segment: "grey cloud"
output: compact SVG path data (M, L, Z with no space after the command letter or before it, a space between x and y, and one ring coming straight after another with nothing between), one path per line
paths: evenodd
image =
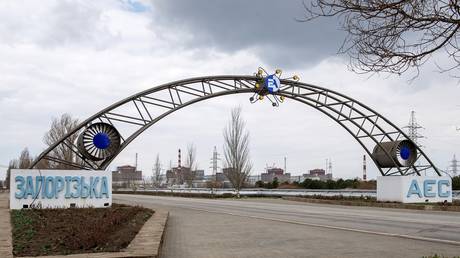
M56 45L54 44L83 43L91 43L98 48L103 48L107 41L114 40L116 37L110 34L110 32L101 23L101 16L102 10L90 5L78 5L74 3L65 1L59 1L52 12L53 14L53 18L49 27L48 36L44 39L46 44Z
M191 1L169 0L153 1L153 19L152 26L166 26L178 33L188 33L192 35L183 43L186 48L215 48L220 51L232 53L239 50L249 49L258 55L268 65L286 68L314 63L324 58L336 53L344 36L343 32L338 30L338 22L334 19L323 19L314 21L310 23L299 22L295 19L304 18L305 11L301 0L291 0L283 1L271 0L267 1L263 0L249 1L242 0L230 1L219 1L205 0Z
M42 1L43 6L31 6L21 9L21 6L0 9L0 14L3 18L0 24L0 42L4 42L11 45L26 43L30 43L38 45L44 48L49 48L67 45L71 45L88 46L97 49L103 49L115 41L119 40L117 36L112 34L104 24L103 18L104 7L100 6L96 3L89 3L66 1L47 2ZM22 16L17 17L18 13Z

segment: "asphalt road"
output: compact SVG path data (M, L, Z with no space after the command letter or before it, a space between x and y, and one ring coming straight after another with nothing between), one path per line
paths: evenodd
M449 256L460 256L460 213L450 212L434 212L391 209L312 204L272 199L248 199L244 200L222 199L202 199L137 195L114 195L114 201L170 210L170 216L161 257L290 257L421 257L435 254Z

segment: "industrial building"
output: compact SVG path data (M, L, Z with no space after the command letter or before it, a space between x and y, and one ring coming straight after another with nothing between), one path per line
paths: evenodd
M305 179L320 180L324 181L328 180L332 180L332 173L325 173L327 172L323 169L311 169L308 174L303 174L303 178Z
M142 175L142 171L137 170L135 166L125 165L123 166L118 166L116 170L117 171L112 171L112 184L113 186L122 187L129 187L133 185L138 185L142 183L143 179Z
M204 174L204 170L197 170L191 171L190 168L186 167L174 167L166 171L166 183L168 186L179 185L183 185L187 183L188 182L192 184L193 185L200 185L200 182L204 180L205 176Z
M277 178L278 182L282 183L285 182L289 182L291 178L291 177L290 173L284 173L284 169L273 167L266 169L266 172L261 174L261 181L266 182L264 183L271 182L276 178Z

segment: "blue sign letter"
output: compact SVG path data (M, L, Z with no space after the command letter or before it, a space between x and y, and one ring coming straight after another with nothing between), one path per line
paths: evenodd
M55 177L54 186L54 194L56 199L57 199L59 194L64 188L64 178L61 176L57 176Z
M29 194L30 196L31 194L31 198L34 198L34 192L33 181L33 177L31 176L27 176L26 179L26 189L24 198L27 199Z
M424 183L424 196L427 197L436 197L436 193L431 191L434 189L432 187L435 183L436 185L436 180L432 179L428 180L425 180Z
M106 196L104 197L109 198L108 187L107 177L105 176L103 176L101 182L101 186L100 197L98 198L102 198L102 196Z
M97 185L99 181L99 177L92 177L91 175L90 180L90 196L91 200L93 198L99 198L96 187L97 187Z
M445 188L449 189L451 187L449 187L450 185L449 180L439 180L438 183L438 193L439 197L443 197L445 198L450 197L451 193L451 191L447 190L448 191L443 191L443 186L447 186Z
M85 198L89 197L90 191L90 186L86 183L85 182L85 177L83 176L81 176L81 192L80 196L81 198Z
M416 179L413 179L409 188L409 190L407 194L407 198L409 198L411 195L416 194L421 198L422 197L422 193Z
M24 177L20 176L16 176L15 178L15 182L17 185L17 189L20 190L19 194L17 191L15 194L15 198L20 199L24 198L25 192L25 181ZM19 183L19 184L16 183L20 182Z
M74 198L78 198L80 197L81 189L81 181L80 177L76 176L72 177L72 182L76 182L73 187L76 191L75 193L71 193L71 197Z
M45 182L45 194L46 198L50 199L54 197L54 178L51 176L47 176Z

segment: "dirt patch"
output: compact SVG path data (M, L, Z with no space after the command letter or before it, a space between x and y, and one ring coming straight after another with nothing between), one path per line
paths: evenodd
M13 254L17 256L28 256L49 255L83 253L100 252L111 252L118 251L127 247L146 221L152 216L153 211L142 207L113 204L111 208L60 209L35 209L13 210L11 213L11 219L13 234Z

